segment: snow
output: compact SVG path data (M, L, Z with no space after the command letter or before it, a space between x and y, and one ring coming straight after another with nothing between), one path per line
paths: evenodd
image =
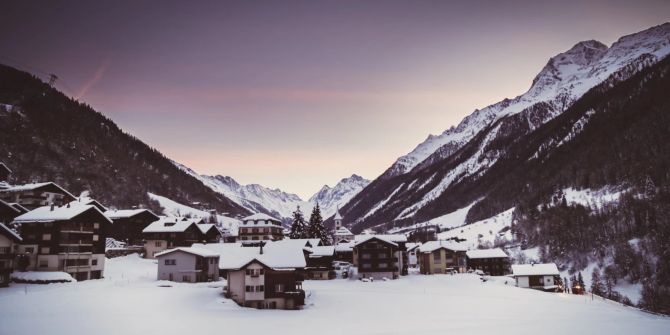
M147 195L153 200L157 201L160 206L164 208L164 214L174 216L190 215L190 216L202 218L210 218L210 213L181 204L162 196L151 193ZM237 230L241 222L240 220L222 215L217 214L217 220L221 227L229 230L233 235L237 235Z
M17 241L22 241L22 239L15 231L11 229L1 222L0 223L0 234L6 235L7 236L12 238Z
M93 211L98 212L102 218L111 224L113 222L108 218L97 208L91 205L83 205L81 206L60 206L62 207L54 206L52 210L52 206L42 206L14 218L14 222L20 223L27 222L48 222L69 220L81 214L90 210Z
M159 233L166 232L164 233L177 232L183 232L188 229L192 225L196 225L201 220L179 217L175 217L161 216L159 219L153 222L143 229L142 233Z
M408 226L399 228L395 228L389 231L391 232L402 231L410 230L422 227L435 225L439 226L440 230L450 229L456 227L463 226L466 221L467 214L472 207L477 203L475 201L469 205L463 208L457 210L453 212L449 213L443 215L427 221Z
M157 258L177 251L180 251L191 254L204 257L215 257L220 255L212 251L204 248L194 247L179 247L172 249L166 250L155 254L154 256Z
M253 221L263 220L267 221L271 221L281 223L281 220L275 218L269 215L262 213L256 213L251 215L250 215L241 219L242 220L242 224L246 224L246 221L252 220Z
M459 243L451 241L438 240L436 241L429 241L423 244L419 248L419 253L430 253L441 248L445 248L454 251L464 251L468 249L465 246Z
M511 227L514 208L511 208L490 218L452 229L438 234L438 239L445 240L456 238L467 240L461 243L466 244L469 249L477 249L480 243L494 243L496 236L509 240L513 239L509 230L502 235L498 232L507 227Z
M335 247L333 246L315 246L309 249L313 252L310 255L310 257L318 257L329 256L333 256L335 252Z
M494 248L492 249L484 249L470 250L466 252L467 257L471 259L490 258L506 258L510 257L500 248Z
M8 288L0 290L0 316L3 334L22 335L49 334L92 334L105 335L128 334L180 334L197 332L205 334L246 332L276 334L313 334L316 328L322 335L357 334L532 334L626 334L666 334L670 326L670 318L645 313L636 309L584 296L548 293L514 287L507 277L493 277L483 284L478 276L469 274L447 275L410 275L397 280L367 282L339 279L324 281L306 281L302 284L307 294L305 309L299 311L257 310L240 307L221 293L226 281L211 283L180 283L156 281L157 263L133 255L106 260L105 279L64 284L38 285L13 284ZM72 315L86 315L74 323Z
M48 282L64 281L71 282L76 282L76 280L69 274L65 272L51 272L31 271L26 272L13 272L10 277L15 280L30 282L41 282L39 281Z
M579 190L572 188L567 188L562 191L564 195L567 203L569 205L577 204L588 207L601 208L609 204L618 202L620 198L626 191L617 191L609 187L604 187L600 189L585 189Z
M407 242L407 237L402 234L364 234L362 235L356 235L354 238L354 244L357 245L361 243L365 242L373 238L376 238L389 243L396 245L399 243Z
M103 213L107 216L107 217L111 219L128 218L139 214L150 210L144 209L125 209L121 210L109 210Z
M401 183L390 195L386 198L378 203L373 207L364 215L363 219L364 219L372 215L378 210L384 206L405 184Z
M558 276L559 272L556 264L552 263L548 263L544 264L512 264L512 271L514 276L522 276L545 275L554 275Z

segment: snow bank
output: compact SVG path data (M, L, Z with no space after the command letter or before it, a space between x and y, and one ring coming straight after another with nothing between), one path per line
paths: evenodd
M69 274L65 272L47 272L29 271L27 272L12 272L11 277L12 281L19 283L30 283L43 284L56 283L73 282L77 281Z

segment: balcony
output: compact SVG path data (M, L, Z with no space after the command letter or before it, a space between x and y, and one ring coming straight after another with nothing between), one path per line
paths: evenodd
M60 246L93 246L93 241L91 240L74 240L69 239L65 240L60 240L59 243Z

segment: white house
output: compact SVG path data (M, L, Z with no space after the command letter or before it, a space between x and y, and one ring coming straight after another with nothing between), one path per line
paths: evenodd
M561 276L555 263L547 263L545 264L516 264L512 265L513 276L516 280L516 286L523 288L531 288L551 291L557 288L557 278Z
M199 248L187 247L182 247L168 250L155 254L155 256L158 261L158 267L157 280L166 280L178 282L197 282L218 281L219 275L219 255L211 251Z

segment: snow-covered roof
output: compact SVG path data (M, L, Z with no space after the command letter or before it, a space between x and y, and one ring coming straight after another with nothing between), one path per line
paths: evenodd
M183 232L188 229L192 225L196 225L201 220L199 219L184 218L178 217L164 216L160 216L159 219L153 222L143 229L143 233L181 232Z
M112 219L128 218L137 215L146 211L146 212L150 212L151 214L155 215L154 213L147 209L123 209L119 210L109 210L103 213L107 216Z
M520 276L543 275L559 275L559 271L555 263L547 263L543 264L512 264L512 271L514 276Z
M311 252L310 257L318 257L329 256L333 256L335 252L335 247L333 246L316 246L311 248L310 247L312 254Z
M383 241L397 246L397 243L407 242L407 236L400 234L385 234L387 235L379 234L364 234L362 235L356 235L354 239L356 245L371 240L369 239L375 238Z
M280 243L267 241L263 249L263 254L260 254L260 247L244 247L239 243L223 243L201 244L193 244L192 247L205 249L218 254L220 256L219 263L219 268L231 270L239 269L255 260L268 267L276 269L287 269L304 268L306 264L303 247L299 247L294 244Z
M285 239L275 241L272 243L285 244L289 244L300 247L314 247L319 245L322 244L320 239L316 238L295 239L283 238Z
M20 223L27 222L49 222L70 220L71 219L86 212L91 211L96 212L102 218L109 223L113 222L108 218L96 207L92 205L74 206L66 206L45 206L40 207L14 218L14 222Z
M334 220L342 220L342 217L339 211L339 205L338 207L337 205L336 210L334 217Z
M69 273L57 271L49 272L51 271L36 271L20 272L14 271L16 272L11 273L11 278L15 280L22 281L32 282L43 281L58 281L77 282Z
M167 255L171 253L179 251L203 257L219 257L219 254L203 248L193 247L177 247L179 248L169 249L155 254L155 257L159 257Z
M261 220L270 221L281 223L281 220L275 218L271 216L264 213L257 213L253 214L243 218L242 221L245 222L250 220L257 221Z
M22 238L14 231L2 223L0 223L0 234L2 234L16 241L17 242L21 242L22 240Z
M508 256L502 249L498 248L494 248L492 249L488 249L470 250L466 252L467 257L471 259L490 258L508 258Z
M18 203L9 203L9 204L20 212L23 213L25 213L29 211L29 209L28 209L22 205Z
M419 243L410 243L412 242L408 243L407 242L406 247L407 251L410 251L421 246L423 244Z
M335 231L335 235L338 236L352 236L353 234L348 228L344 227L340 227Z
M72 199L76 199L76 197L66 190L57 184L53 182L42 182L40 183L32 183L20 185L13 185L8 187L1 190L0 191L5 192L17 192L30 191L44 187L51 186L55 187L64 194L68 196Z
M468 249L463 245L461 245L456 242L440 240L436 241L429 241L423 244L419 248L419 252L424 253L430 253L436 250L443 248L453 251L465 251Z
M215 228L215 224L196 224L196 225L200 230L203 234L207 234L206 233L213 228Z
M335 251L338 252L349 252L353 251L353 246L354 248L355 243L354 241L350 241L346 243L339 243L335 245Z

